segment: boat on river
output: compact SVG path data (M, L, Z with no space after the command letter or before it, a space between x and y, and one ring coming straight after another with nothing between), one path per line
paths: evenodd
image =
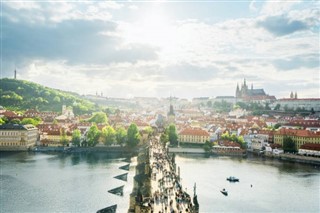
M228 196L228 191L224 189L219 191L226 196Z
M233 176L228 177L226 180L228 180L230 182L239 182L239 179Z

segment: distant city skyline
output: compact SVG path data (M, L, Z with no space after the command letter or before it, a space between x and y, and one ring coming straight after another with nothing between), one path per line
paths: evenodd
M319 50L319 1L245 1L180 2L175 1L140 2L110 1L59 2L49 1L43 2L31 1L1 2L1 68L0 77L14 78L14 70L17 70L17 79L29 80L50 87L85 94L103 94L108 97L130 98L135 97L166 97L173 96L182 98L226 96L235 96L235 87L246 79L249 86L253 85L255 89L263 89L267 94L282 98L288 98L291 92L297 92L299 98L320 98Z

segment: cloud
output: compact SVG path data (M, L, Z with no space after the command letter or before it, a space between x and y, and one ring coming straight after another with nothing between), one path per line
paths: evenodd
M286 71L288 70L292 70L302 68L318 68L319 66L319 55L315 54L311 54L313 55L298 55L291 57L283 59L277 59L273 61L273 64L277 69Z
M118 49L122 41L118 37L107 36L100 33L102 31L114 31L117 25L113 22L81 20L69 20L53 25L36 25L28 23L16 22L12 22L5 18L2 21L3 26L2 31L2 49L4 66L9 65L12 61L17 64L37 59L56 60L63 60L71 64L104 64L122 62L134 62L140 60L151 60L157 58L156 49L146 45L141 44L131 45L130 49Z
M313 96L312 89L317 91L319 52L318 11L307 5L302 9L294 8L299 4L282 6L273 13L267 14L253 13L248 17L236 17L232 19L218 18L213 22L213 17L205 17L182 15L192 19L164 16L168 13L174 14L175 10L169 3L165 3L168 10L161 10L158 14L148 11L153 19L143 13L147 4L136 4L139 10L132 10L129 3L121 4L108 3L101 6L90 2L59 2L55 4L37 3L33 5L3 3L2 29L3 63L1 76L12 76L13 69L17 68L19 78L38 82L47 86L84 93L94 93L101 90L105 95L115 97L142 96L167 96L171 93L181 97L228 95L233 95L236 84L245 78L256 87L263 88L271 95L279 95L281 90L296 90L297 82L301 81L305 82L303 95ZM261 1L251 1L251 9L260 8ZM184 5L179 3L179 12L183 13Z
M184 82L199 82L208 81L212 79L217 74L218 70L216 67L212 66L200 67L186 63L184 64L172 65L165 68L164 69L162 73L165 75L165 80L171 81Z
M92 2L66 2L60 1L58 2L50 1L48 2L29 2L25 3L21 2L3 2L3 16L8 18L9 20L17 22L26 22L36 24L49 24L58 23L67 20L95 20L110 21L112 18L111 11L122 8L122 5L114 2L99 2L95 4Z
M254 12L258 11L258 9L256 5L256 1L254 0L252 0L249 5L249 7L250 11Z
M284 16L270 16L272 17L267 17L263 20L257 22L257 26L263 28L269 32L276 36L282 36L290 34L299 31L307 30L309 28L308 24L302 21L298 20L291 20L288 18Z
M261 13L262 14L273 16L283 14L287 12L293 8L295 6L301 3L301 1L297 0L292 1L282 0L275 1L273 0L269 0L265 2L266 3L262 6Z

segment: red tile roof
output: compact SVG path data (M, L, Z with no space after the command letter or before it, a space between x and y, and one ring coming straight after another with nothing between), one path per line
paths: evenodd
M313 150L320 151L320 144L308 143L301 145L300 149L301 148L302 149Z
M281 130L275 132L275 135L286 135L291 136L308 137L320 137L320 132L315 132L307 130L290 129L285 129L284 128L280 129Z
M210 136L208 132L204 130L200 129L194 129L188 128L183 130L178 134L183 135L192 135L199 136L203 136L207 137Z

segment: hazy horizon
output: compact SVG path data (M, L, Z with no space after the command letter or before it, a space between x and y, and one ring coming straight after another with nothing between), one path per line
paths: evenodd
M263 88L267 94L282 98L288 98L291 91L297 92L299 98L320 98L319 50L319 1L253 1L214 1L210 2L170 1L137 2L133 1L95 1L67 2L9 1L1 2L1 67L0 78L8 77L12 79L15 68L19 79L32 81L53 88L85 94L101 94L108 97L130 98L135 97L167 97L172 96L189 99L197 97L233 96L238 82L240 87L245 78L249 87Z

